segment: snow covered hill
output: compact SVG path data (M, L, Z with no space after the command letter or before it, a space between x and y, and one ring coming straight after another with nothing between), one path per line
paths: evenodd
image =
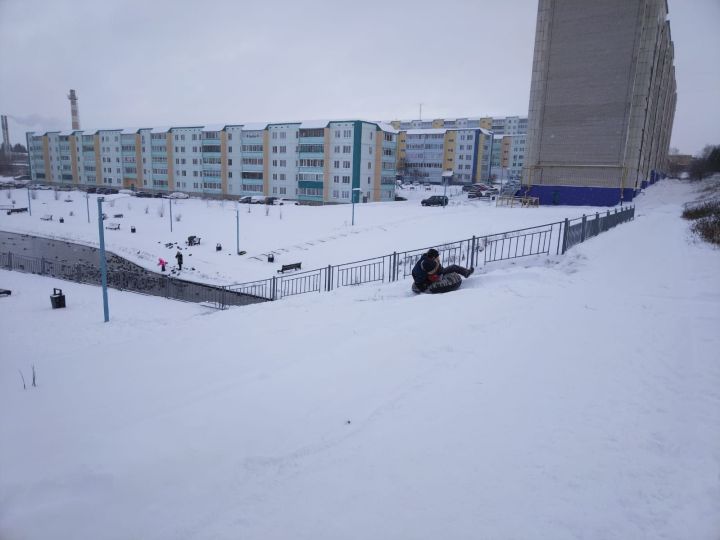
M219 312L196 306L110 290L111 322L103 325L99 288L0 270L0 287L14 290L11 297L0 298L0 538L207 539L521 538L525 539L626 538L717 539L720 525L720 251L693 239L680 215L682 202L693 197L691 185L667 180L638 199L636 219L572 249L567 255L488 271L467 280L460 291L444 295L411 295L408 282L363 286ZM67 293L67 310L51 310L48 296L58 285ZM38 388L30 387L32 365L37 373ZM20 370L29 387L23 391Z

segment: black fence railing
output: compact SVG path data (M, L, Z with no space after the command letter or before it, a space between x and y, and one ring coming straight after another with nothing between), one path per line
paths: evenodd
M564 253L571 247L616 225L634 219L634 207L627 207L622 210L591 216L496 234L470 238L434 246L440 253L441 263L445 266L456 264L468 267L475 267L524 257ZM363 260L280 276L252 282L230 285L227 291L236 291L256 295L267 300L278 300L285 297L309 293L321 293L344 287L375 282L392 282L407 278L418 260L430 247L425 247Z
M325 292L344 287L376 282L392 282L407 278L418 260L430 247L424 247L373 258L253 281L225 286L218 286L186 281L149 271L115 255L108 271L108 285L114 288L191 302L203 302L222 308L276 300L301 294ZM625 208L575 219L485 236L478 236L434 246L439 251L443 267L455 264L472 267L533 256L565 253L570 248L619 224L634 219L635 207ZM52 276L83 283L100 284L100 269L90 264L72 264L0 252L0 264L3 268Z
M635 206L630 206L614 212L599 213L589 216L584 216L572 220L566 219L563 224L564 235L563 233L562 254L573 246L610 229L621 223L634 219L635 213Z

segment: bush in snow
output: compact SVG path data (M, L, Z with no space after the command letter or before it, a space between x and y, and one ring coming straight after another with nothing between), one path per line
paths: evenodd
M158 207L158 216L162 218L163 216L164 218L164 212L165 210L164 203L161 203Z
M720 198L714 200L706 201L686 206L682 214L685 219L698 220L692 226L692 230L708 242L720 245Z
M175 215L175 220L176 222L180 222L182 217L182 214L179 214L179 213Z
M38 199L37 198L37 194L36 190L31 190L31 191L30 195L32 200Z
M265 211L265 215L268 216L270 211L270 206L267 206L266 204Z
M149 205L146 205L145 210L145 214L149 214Z
M60 195L57 189L54 189L53 192L54 200L59 200L59 197Z

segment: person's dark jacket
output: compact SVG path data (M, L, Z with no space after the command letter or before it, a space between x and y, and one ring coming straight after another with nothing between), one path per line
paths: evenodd
M442 270L442 266L438 260L434 260L424 254L415 265L412 271L413 279L417 287L421 290L425 290L433 281L432 276L439 276Z

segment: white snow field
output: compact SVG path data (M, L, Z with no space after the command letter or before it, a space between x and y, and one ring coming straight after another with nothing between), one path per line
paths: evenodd
M531 209L497 207L482 201L469 201L459 188L451 188L449 207L422 207L419 200L442 192L442 188L397 191L409 201L355 204L355 226L351 226L352 205L334 205L317 207L289 205L277 206L240 204L237 215L235 202L192 199L173 201L173 233L170 232L169 200L133 197L128 195L107 195L102 209L108 216L107 223L120 223L120 230L104 230L106 249L158 272L158 258L163 257L174 265L176 248L164 246L174 241L182 246L190 235L199 236L202 244L185 249L184 266L181 277L195 281L224 284L245 282L272 277L282 265L300 262L304 271L447 242L575 218L607 209L591 207L546 207ZM31 204L32 213L7 214L1 210L14 201L16 207L28 207L27 189L0 191L0 230L41 235L95 246L99 246L97 196L77 192L58 192L38 190ZM240 223L240 249L248 253L237 257L237 216ZM275 264L268 264L266 254L275 251ZM224 248L216 252L217 242ZM46 216L53 216L53 220L42 220ZM131 233L130 227L135 225L136 233ZM123 218L112 218L121 213ZM179 213L181 221L175 221Z
M103 324L100 288L0 270L0 286L13 292L0 300L0 536L3 540L68 539L531 539L718 539L720 525L720 250L694 239L681 215L681 203L694 197L692 185L668 179L652 187L637 200L637 218L571 249L565 256L523 260L470 277L459 291L443 295L411 295L408 281L358 286L222 311L110 290L111 323ZM428 245L417 226L432 212L441 232L467 205L400 216L408 247ZM540 225L553 211L573 218L578 209L475 209L479 219L498 219L497 230L506 229L498 214ZM343 252L383 253L382 233L373 233L367 243L361 234L336 239ZM55 286L67 294L67 309L51 310L48 297ZM379 230L394 218L364 216L361 226ZM299 212L347 212L350 208L295 209ZM318 229L314 236L297 236L292 243L329 234ZM37 373L37 387L31 387L32 365Z

